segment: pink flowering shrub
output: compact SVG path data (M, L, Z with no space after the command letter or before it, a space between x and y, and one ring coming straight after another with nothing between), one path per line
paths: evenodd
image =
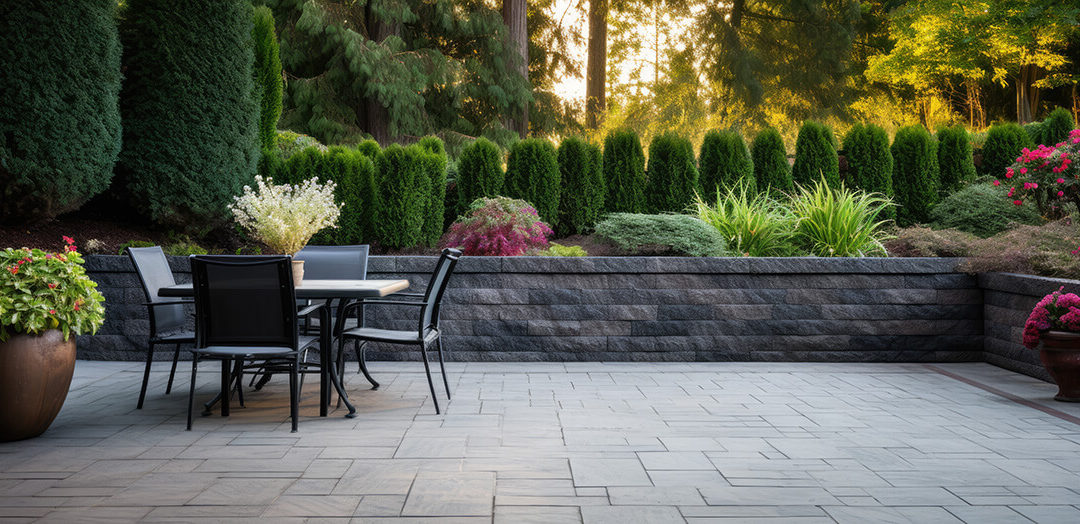
M1062 202L1071 201L1080 206L1080 165L1074 163L1080 156L1080 129L1072 130L1067 139L1052 146L1040 145L1033 150L1024 148L1014 164L1005 170L1004 179L994 180L994 185L1007 187L1006 196L1017 205L1022 205L1025 200L1033 199L1042 214L1050 218L1057 218L1063 215Z
M1023 344L1027 347L1033 349L1038 346L1042 332L1052 330L1075 332L1080 332L1080 297L1072 293L1062 293L1063 287L1058 290L1046 296L1037 303L1025 324L1023 332Z
M541 221L535 208L523 200L517 200L504 197L476 199L466 213L451 225L441 241L442 247L454 247L462 249L465 255L474 256L520 256L530 249L547 247L548 238L553 232L550 227Z

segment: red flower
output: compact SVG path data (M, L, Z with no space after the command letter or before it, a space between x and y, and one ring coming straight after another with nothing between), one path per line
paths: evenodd
M1001 183L1000 180L994 180L993 183L994 186L1000 186Z
M49 313L54 315L56 314L56 310L55 309L51 309L50 308Z
M79 311L80 310L80 306L77 304L73 306L73 308L75 311Z
M1057 194L1058 197L1062 197L1064 196L1064 192L1062 191L1058 191Z
M1064 179L1063 178L1059 178L1055 181L1060 184L1064 183Z
M18 266L12 266L7 269L14 275L18 274L19 270Z
M73 238L66 236L64 236L62 237L65 243L69 245L74 244L74 242L75 242Z
M1022 201L1020 200L1014 200L1014 202L1013 203L1018 206L1022 205Z
M57 287L57 284L55 283L49 283L48 286L51 289L53 289Z

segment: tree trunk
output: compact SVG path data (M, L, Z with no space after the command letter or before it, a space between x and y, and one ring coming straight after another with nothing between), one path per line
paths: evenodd
M975 79L968 79L964 82L966 90L966 101L969 112L969 125L974 128L981 128L985 127L985 111L982 106L981 97L981 88Z
M609 7L608 0L590 0L589 15L589 33L586 84L586 124L588 128L595 129L600 126L606 106L606 69L607 47L607 20Z
M1034 121L1034 114L1037 110L1040 97L1040 89L1032 85L1037 79L1038 72L1037 67L1033 64L1022 65L1016 81L1017 99L1017 123L1024 124Z
M366 98L365 107L365 129L379 144L384 146L393 141L395 137L391 136L389 128L390 120L388 109L373 93L369 93ZM367 18L367 25L369 32L369 38L377 43L382 43L387 37L400 33L400 25L387 22L376 17L369 7Z
M1078 93L1078 83L1073 83L1071 91L1072 95L1072 110L1074 122L1080 122L1080 93Z
M508 65L509 70L516 71L528 82L528 44L526 0L503 0L502 9L503 19L509 30L509 40L511 47L517 50L521 60ZM528 133L528 106L527 105L517 114L508 114L504 121L506 128L517 132L520 137L524 138Z

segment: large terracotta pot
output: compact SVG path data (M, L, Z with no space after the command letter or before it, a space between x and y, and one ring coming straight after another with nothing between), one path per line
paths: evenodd
M63 405L73 376L76 354L75 335L65 341L60 330L49 330L40 335L14 335L8 341L0 343L0 442L19 440L40 435L49 427Z
M1041 335L1042 346L1040 357L1045 367L1058 386L1060 390L1054 399L1067 402L1080 402L1080 333L1049 331Z

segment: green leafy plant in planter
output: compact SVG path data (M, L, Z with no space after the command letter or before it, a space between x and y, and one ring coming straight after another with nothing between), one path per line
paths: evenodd
M62 252L48 252L38 249L5 249L0 252L0 374L0 442L24 439L39 435L47 429L63 405L73 375L76 352L73 334L95 333L104 321L104 297L96 290L97 284L87 276L83 267L83 259L70 237L63 237L67 245Z

